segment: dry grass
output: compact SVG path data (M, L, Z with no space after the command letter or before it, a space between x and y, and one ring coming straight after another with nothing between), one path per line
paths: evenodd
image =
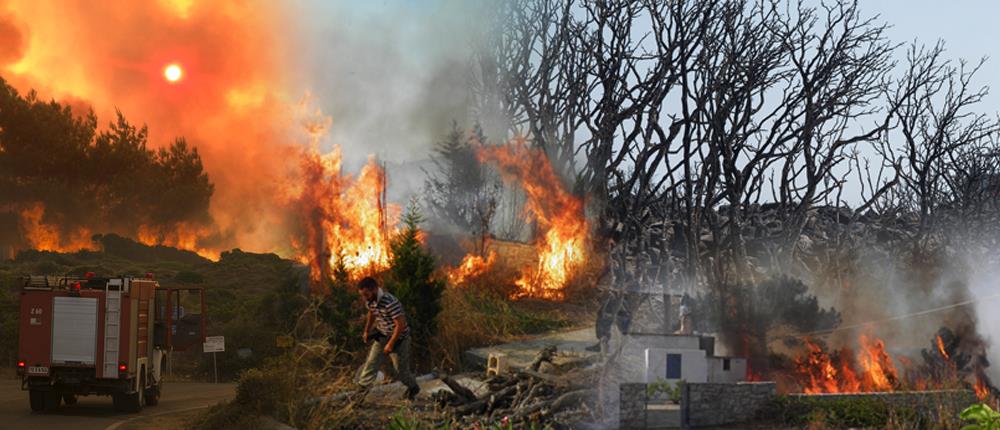
M491 270L461 286L448 286L442 297L442 311L438 318L438 334L432 342L433 366L450 372L461 367L461 354L468 349L517 340L525 336L593 323L593 307L578 300L558 302L524 299L515 301L508 299L514 290L513 282L517 273L509 269L500 268Z

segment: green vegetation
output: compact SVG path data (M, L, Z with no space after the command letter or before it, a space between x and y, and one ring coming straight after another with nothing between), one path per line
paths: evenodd
M676 404L680 402L682 394L681 393L683 385L686 381L682 380L675 383L661 379L647 385L647 393L648 397L652 397L660 393L665 393L670 401Z
M393 415L388 426L388 430L458 430L453 424L447 423L437 426L433 426L422 423L419 419L415 418L404 410L401 410ZM513 430L515 427L511 423L501 420L501 422L486 423L473 427L484 430ZM525 427L516 427L520 429L531 430L550 430L553 428L547 425L542 426L535 423L531 423Z
M779 396L763 414L764 418L777 424L797 427L809 425L832 428L885 428L899 423L924 424L915 409L895 408L883 400L876 397L849 397L834 399L822 399L810 397L788 396Z
M961 412L960 417L962 420L967 422L971 421L972 423L962 427L962 430L996 430L1000 429L1000 413L996 412L989 405L981 404L972 405Z
M392 264L387 277L386 286L403 304L413 334L414 357L420 362L430 361L429 346L433 337L438 333L437 318L441 310L441 298L445 285L443 281L435 278L436 265L434 256L425 248L419 239L419 225L423 220L416 203L411 202L403 218L404 230L392 240L391 248L392 254Z
M280 363L289 358L286 356L269 361L260 368L248 369L239 376L236 395L232 401L214 406L199 417L191 427L197 429L263 428L263 416L290 421L288 409L280 406L291 403L293 398L301 398L300 393L303 387L297 383L304 382L294 376L298 375L282 368Z

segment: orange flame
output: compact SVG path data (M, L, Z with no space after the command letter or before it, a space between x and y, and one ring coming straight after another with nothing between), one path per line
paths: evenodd
M200 239L211 234L210 230L206 227L201 227L186 223L179 223L171 228L160 228L144 225L140 226L136 233L136 240L141 243L150 246L163 245L194 252L207 259L215 261L220 260L220 251L198 245Z
M807 354L794 360L803 392L808 394L894 391L898 383L898 374L892 359L886 351L882 340L862 335L859 340L861 349L857 355L857 361L861 366L856 367L850 350L846 348L840 350L832 357L820 346L809 340L805 341Z
M93 244L91 231L85 228L80 228L73 232L63 233L56 225L44 222L45 206L41 203L35 203L20 212L20 227L23 237L32 249L57 252L75 252L83 250L93 250L97 248Z
M989 399L991 393L989 388L986 384L981 377L978 377L974 386L974 390L976 394L980 401L985 401Z
M480 276L492 267L496 259L496 253L491 251L485 259L482 256L470 254L466 255L458 266L448 271L447 276L451 285L463 285L470 279Z
M941 336L935 336L934 339L937 344L937 348L939 353L940 351L942 358L943 356L945 360L951 360L951 357L948 356L948 352L944 348L944 340L941 339Z
M302 157L302 168L305 175L305 184L298 201L306 229L306 243L298 243L301 261L309 262L312 279L316 282L331 277L335 268L342 267L352 279L371 274L387 269L390 262L389 232L387 226L395 225L400 211L397 206L387 206L384 201L385 173L372 156L363 168L356 179L341 172L341 161L339 147L322 156L314 150L306 151Z
M515 283L519 290L512 295L514 299L530 297L552 300L562 300L565 296L564 290L575 271L583 266L589 227L584 215L583 200L567 192L544 152L536 148L529 148L523 138L519 138L507 145L481 148L478 154L482 161L496 162L503 178L509 182L518 181L527 195L526 212L536 220L541 235L536 245L539 258L534 268L526 268Z
M859 354L859 360L864 370L866 391L893 391L898 379L898 375L894 365L892 359L885 350L883 341L876 338L870 338L864 334L860 336L861 351Z

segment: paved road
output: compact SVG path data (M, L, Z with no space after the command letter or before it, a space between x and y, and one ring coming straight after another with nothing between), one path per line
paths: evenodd
M107 396L93 396L79 397L79 402L72 406L63 406L55 413L33 413L29 408L27 392L20 391L18 380L0 378L0 429L9 430L46 430L51 429L94 430L125 430L135 428L148 428L151 424L164 421L165 417L189 414L233 397L235 393L235 384L218 384L177 382L167 383L162 398L157 406L147 406L138 414L117 413L113 410L111 398Z

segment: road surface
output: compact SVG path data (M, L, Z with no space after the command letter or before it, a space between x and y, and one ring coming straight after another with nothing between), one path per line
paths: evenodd
M19 383L16 379L0 378L0 428L7 430L50 430L61 429L84 430L122 430L164 427L176 427L167 423L174 417L189 416L221 401L231 399L235 394L235 385L185 382L168 382L165 386L163 396L157 406L147 406L138 414L119 413L113 410L111 398L107 396L91 396L79 397L78 404L71 406L61 406L58 411L51 413L33 413L30 409L28 401L28 393L20 390Z

